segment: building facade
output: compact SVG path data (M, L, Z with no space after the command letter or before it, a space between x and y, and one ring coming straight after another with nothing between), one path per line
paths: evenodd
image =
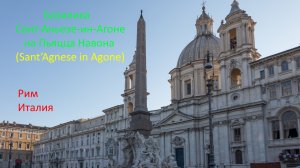
M213 34L213 19L206 13L204 5L201 16L196 20L196 36L181 52L176 67L170 71L171 99L171 104L156 110L150 111L151 115L152 127L151 135L159 145L161 159L165 158L171 155L175 156L178 166L182 168L200 168L208 166L209 145L209 101L207 95L207 80L213 80L211 103L212 107L215 163L218 168L248 168L253 164L260 164L264 167L268 164L274 164L274 166L293 167L300 164L300 135L300 47L293 48L270 56L261 57L256 48L254 32L256 23L245 11L240 9L238 1L234 0L229 13L218 28L219 38ZM125 153L126 149L120 140L128 131L131 118L130 113L134 111L135 103L136 56L133 56L133 61L124 72L125 82L125 89L123 95L123 104L104 110L105 115L87 120L73 121L51 128L35 146L34 155L34 162L35 168L89 168L122 167L128 159ZM206 70L205 65L209 62L214 66L211 70ZM138 45L144 41L137 41ZM101 140L96 142L93 138Z
M8 167L8 163L10 162L11 167L15 167L18 164L24 168L29 168L32 164L32 159L33 143L39 140L40 140L40 138L41 134L45 132L47 128L43 127L34 126L30 124L27 125L15 123L15 122L11 123L3 121L0 125L0 166L1 168ZM9 160L10 150L11 148L11 158L9 162ZM11 144L13 146L10 148Z

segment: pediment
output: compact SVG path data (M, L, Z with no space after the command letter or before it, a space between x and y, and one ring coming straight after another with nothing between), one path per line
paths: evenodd
M193 119L193 117L180 112L175 112L171 114L165 118L160 121L157 125L167 125L183 122L188 121Z

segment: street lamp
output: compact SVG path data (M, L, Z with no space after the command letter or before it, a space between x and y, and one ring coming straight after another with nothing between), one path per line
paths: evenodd
M214 79L211 78L207 79L207 83L208 93L207 92L208 97L209 109L208 108L209 120L209 153L208 164L209 168L213 168L215 167L214 158L214 154L213 137L213 129L212 120L211 103L211 93L213 84L213 80ZM208 70L212 69L213 67L212 60L209 51L207 51L206 60L205 69Z
M13 143L14 142L10 141L9 146L9 157L8 168L10 168L10 164L12 156L12 151Z

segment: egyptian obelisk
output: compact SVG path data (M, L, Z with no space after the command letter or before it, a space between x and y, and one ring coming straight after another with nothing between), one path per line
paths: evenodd
M134 131L138 131L138 132L146 137L148 137L150 134L152 128L152 124L150 120L150 113L148 112L147 105L147 94L146 62L146 38L145 21L143 17L142 11L139 19L137 23L137 34L136 55L136 69L135 90L135 98L134 111L129 115L131 115L130 130Z

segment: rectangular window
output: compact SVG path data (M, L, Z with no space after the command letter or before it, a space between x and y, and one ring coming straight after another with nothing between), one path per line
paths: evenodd
M280 139L280 132L279 129L280 131L279 126L279 121L272 121L272 138L275 139Z
M287 82L282 82L281 86L282 84L282 96L287 96L292 94L292 92L291 81L285 81Z
M299 78L297 82L298 88L298 93L300 93L300 80Z
M114 148L112 147L110 147L108 151L109 156L110 155L114 155Z
M289 70L289 66L287 61L282 61L281 66L281 71L284 72Z
M22 144L23 143L19 142L18 147L20 150L22 148Z
M260 79L265 79L265 70L261 70L260 73Z
M100 156L100 147L98 147L96 148L97 156Z
M10 138L13 138L14 137L14 133L12 132L11 131Z
M277 96L276 91L276 85L273 85L269 86L269 89L270 99L276 99Z
M241 141L241 129L239 128L235 128L234 131L234 141L237 142Z
M86 149L86 157L89 157L89 149Z
M296 68L299 69L300 69L300 57L296 58Z
M1 135L3 136L1 137L5 137L6 136L6 132L4 130Z
M29 133L27 135L27 139L30 139L31 137Z
M261 88L261 92L262 94L266 94L266 87L262 86Z
M191 80L187 80L186 82L185 80L185 89L186 95L191 95Z
M94 148L92 148L92 157L94 157Z
M26 150L27 148L29 151L30 147L30 144L27 144L26 146Z
M19 139L22 139L22 133L19 133Z
M80 149L80 157L83 157L83 153L84 154L82 149L81 151ZM76 155L77 157L77 154Z
M3 158L3 156L1 152L0 154L0 160L4 159Z
M268 72L269 76L273 76L274 74L274 65L270 65L269 67L268 65Z
M1 142L1 149L6 149L6 143L5 142Z

